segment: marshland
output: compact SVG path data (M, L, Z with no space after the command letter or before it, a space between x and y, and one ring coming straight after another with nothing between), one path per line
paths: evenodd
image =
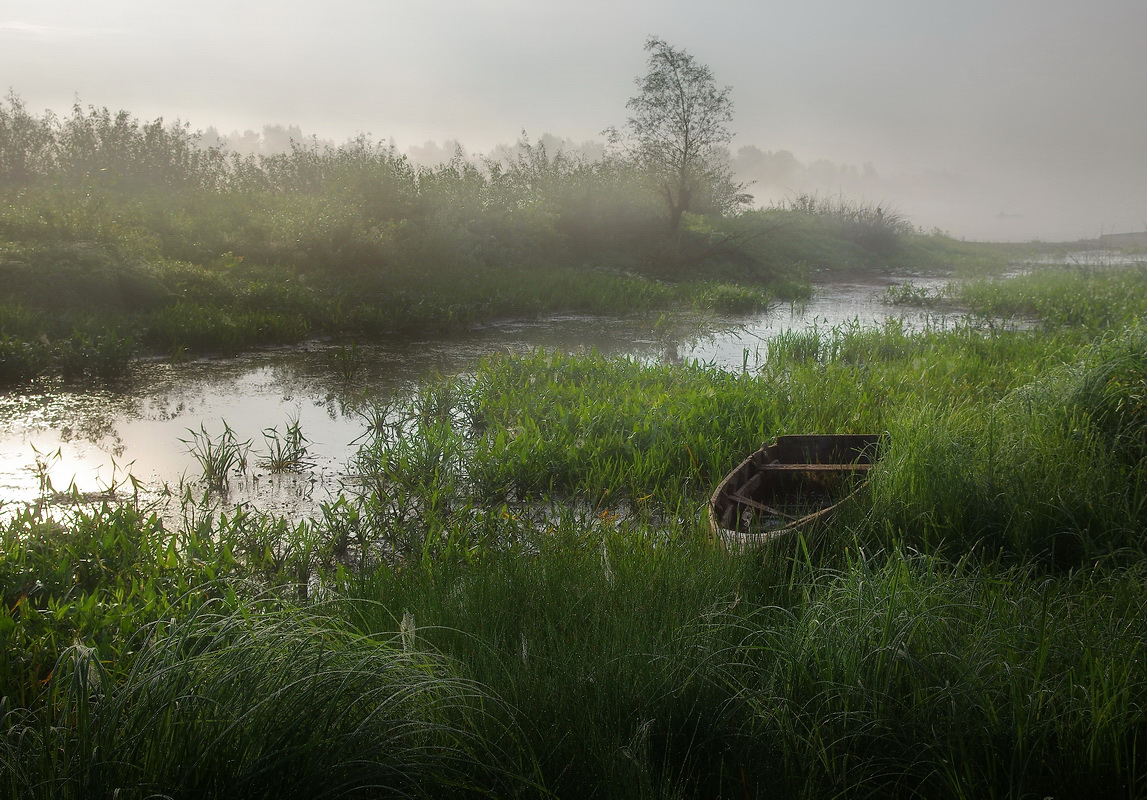
M716 192L670 220L632 158L587 161L522 140L510 159L416 167L388 145L362 137L337 148L299 141L287 154L254 158L200 146L188 129L78 105L70 116L34 115L13 95L0 108L0 366L6 426L47 414L51 430L92 419L59 442L123 439L97 406L145 405L190 468L153 483L122 464L91 487L57 476L53 451L25 451L35 491L0 507L0 793L12 797L1141 797L1147 794L1147 552L1147 267L1134 251L1081 256L1064 246L976 244L918 230L896 210L846 198L805 195L753 211ZM775 434L887 432L889 445L860 499L825 528L772 549L730 552L709 540L704 511L709 492L731 466ZM171 376L227 374L245 359L275 360L243 432L223 402ZM848 313L768 330L752 326L801 311L842 284L865 285L882 317ZM286 512L250 485L257 480L313 500ZM274 396L308 397L306 404L258 416ZM219 394L242 406L243 386L225 381Z

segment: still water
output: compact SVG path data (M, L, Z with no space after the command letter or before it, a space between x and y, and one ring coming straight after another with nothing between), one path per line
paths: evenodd
M250 468L232 481L226 502L291 517L307 516L342 489L348 461L366 430L371 400L409 391L429 375L463 373L488 353L526 353L538 349L623 355L646 360L698 360L736 371L763 362L768 338L783 331L852 323L878 324L893 316L913 328L947 321L919 310L886 306L880 299L889 282L822 285L810 302L801 306L779 305L766 313L708 321L687 317L613 318L566 316L485 325L451 337L361 344L362 365L351 382L344 380L337 357L340 348L321 342L254 353L235 358L141 364L128 384L114 388L9 392L0 397L0 517L45 495L49 487L95 498L114 490L117 497L137 496L169 518L180 513L185 492L200 498L199 466L189 451L193 431L216 437L229 425L239 441L251 441ZM296 420L308 441L312 468L303 473L272 475L257 464L269 448L263 432L272 427L282 434ZM944 279L911 279L915 285L930 288L944 285Z

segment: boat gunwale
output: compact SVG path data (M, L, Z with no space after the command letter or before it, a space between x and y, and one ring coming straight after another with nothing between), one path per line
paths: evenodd
M724 543L736 543L742 546L755 544L762 545L784 538L791 533L820 521L853 499L868 483L868 474L886 445L887 435L883 434L798 434L780 435L751 453L727 474L712 492L708 505L709 529L711 538ZM734 493L741 490L729 488L735 479L747 473L767 471L771 467L777 473L820 472L860 473L865 476L849 493L826 506L808 514L791 519L788 523L767 531L751 532L726 528L720 523L718 508L724 509L725 504L738 502ZM840 452L840 443L848 443L847 451L855 453L856 459L846 463L804 462L783 462L771 464L755 464L762 456L776 459L773 454L784 446L795 446L799 449L801 443L816 443L816 447L828 443L836 446L836 452ZM752 478L750 474L741 486Z

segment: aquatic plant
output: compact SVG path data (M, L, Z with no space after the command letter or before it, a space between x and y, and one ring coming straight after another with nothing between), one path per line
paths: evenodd
M887 286L882 296L882 302L888 305L906 305L925 308L936 308L950 302L950 297L954 289L949 286L933 289L919 286L910 280L903 283Z
M263 435L268 452L259 458L257 465L273 473L292 472L301 472L316 466L311 459L309 451L310 440L303 435L298 418L288 422L282 434L274 427L263 429Z
M354 382L366 363L367 359L366 354L358 346L357 342L353 342L348 346L340 346L334 352L334 360L337 371L344 385L348 386Z
M48 369L51 362L51 348L42 342L25 340L6 334L0 334L0 386L8 387L26 383L44 374Z
M251 444L250 440L240 442L228 424L223 420L223 431L215 437L208 433L205 425L201 424L199 432L187 429L192 438L180 440L200 466L203 480L209 488L220 492L225 491L229 477L233 473L239 473L245 471Z

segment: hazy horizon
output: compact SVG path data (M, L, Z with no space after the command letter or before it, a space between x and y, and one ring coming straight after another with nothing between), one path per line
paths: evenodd
M795 191L837 192L895 206L915 224L965 238L1064 241L1147 228L1147 109L1140 84L1147 67L1141 32L1147 29L1147 2L1106 0L1086 5L1065 0L974 0L937 9L901 0L819 0L798 6L718 0L702 8L687 3L640 0L619 8L594 0L571 7L507 0L443 1L430 5L334 0L319 6L285 0L277 5L209 0L177 8L129 0L42 2L15 0L0 8L0 63L7 85L32 112L67 113L74 102L129 112L141 119L184 120L195 130L214 128L224 135L278 125L339 143L361 132L395 143L400 152L456 140L473 154L548 134L577 143L602 140L601 130L625 123L625 104L645 66L644 38L655 33L710 66L719 84L731 86L735 109L733 154L750 145L765 153L790 152L801 168L751 188L762 203Z

